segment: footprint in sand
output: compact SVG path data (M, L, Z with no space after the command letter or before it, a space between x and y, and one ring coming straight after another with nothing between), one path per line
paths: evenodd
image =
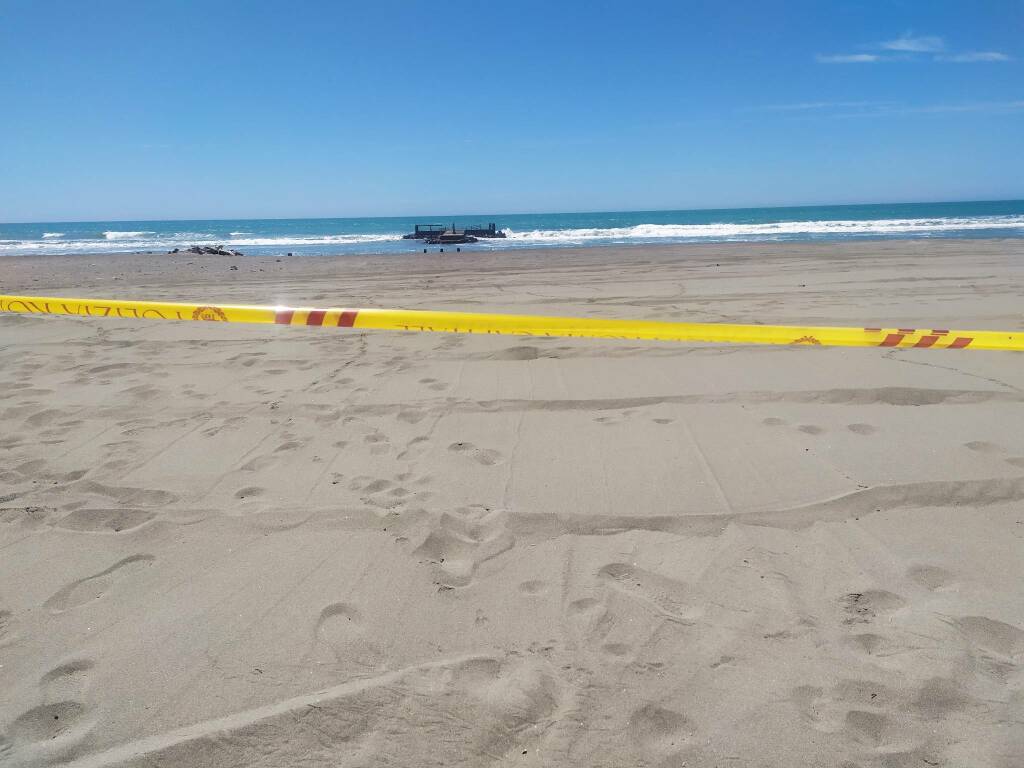
M56 741L66 748L86 735L92 726L92 722L87 718L89 708L83 703L88 682L88 675L93 666L92 659L80 658L63 663L42 676L39 683L41 704L22 713L5 730L13 746L26 746L36 744L51 744Z
M885 657L911 650L906 644L885 636L874 633L859 633L848 637L847 642L856 650L870 656Z
M952 622L971 645L986 653L1013 660L1024 655L1024 630L1010 624L982 616L967 616L956 619Z
M665 758L684 747L693 734L693 730L683 715L675 711L652 704L648 704L633 713L629 719L627 727L630 738L644 751Z
M627 409L608 416L598 416L592 420L605 426L614 426L628 420L635 412L633 409Z
M964 447L975 452L987 454L996 454L1005 452L1002 447L990 442L984 441L972 441L964 443Z
M420 408L403 406L396 416L396 419L402 422L414 425L420 423L429 415L429 411Z
M598 577L626 595L651 608L657 613L670 620L679 623L690 624L704 612L693 598L688 587L682 582L624 563L612 563L602 567L598 572Z
M381 649L372 640L366 628L366 623L362 614L358 609L348 603L335 603L325 607L321 612L314 631L315 641L321 649L327 649L336 663L348 666L354 666L369 670L380 668L382 659Z
M370 446L370 455L382 455L391 451L391 444L389 438L384 434L378 431L376 431L364 436L363 442Z
M424 378L419 380L419 383L425 385L430 389L434 391L442 391L448 388L448 385L433 378Z
M573 627L580 638L592 642L598 641L606 636L612 627L613 620L605 603L594 598L587 597L573 601L567 606L566 615L569 624Z
M851 432L861 435L869 435L873 434L878 430L874 426L864 423L855 423L847 425L847 429Z
M884 590L870 590L862 592L849 593L838 599L846 616L842 622L846 624L869 623L880 614L890 613L897 610L905 605L906 601L898 595Z
M271 466L277 462L280 458L272 456L262 456L254 458L243 465L239 468L243 471L259 472Z
M412 502L422 502L429 498L431 493L425 490L415 491L386 479L366 476L357 476L350 481L349 488L354 491L359 492L361 501L370 506L375 507L385 513L392 513ZM417 478L412 478L411 474L407 474L405 478L411 480L410 484L427 485L432 479L428 476Z
M932 677L925 681L918 691L911 705L914 710L922 717L927 720L936 720L943 719L956 712L965 710L975 703L974 699L966 693L964 685L959 681L946 677Z
M537 732L538 724L549 720L556 713L561 696L561 686L544 661L529 659L502 666L501 673L480 692L499 722L498 727L494 729L492 742L499 750L506 751L513 747L524 746L524 740L530 738L531 732ZM478 673L481 682L486 682L493 674L489 665Z
M492 466L501 462L504 457L500 452L492 449L482 449L469 442L457 442L449 445L448 450L452 452L468 456L478 463L484 466Z
M877 748L893 741L897 735L890 717L883 713L869 710L859 710L855 709L847 712L844 719L844 731L855 741L872 748Z
M548 588L548 584L546 582L538 580L531 580L529 581L525 581L519 584L518 588L520 592L526 595L533 596L541 595L547 592Z
M19 746L52 742L59 739L63 741L84 736L90 724L85 719L88 709L80 702L69 700L37 706L23 713L10 724L6 732L14 745Z
M436 565L438 585L448 588L466 586L471 582L476 570L481 564L502 554L514 546L514 538L505 528L506 514L501 510L495 510L477 505L443 514L420 546L415 550L415 554L429 559Z
M805 434L816 435L822 434L825 430L821 427L816 425L801 425L796 428Z
M601 648L602 651L611 656L618 658L623 658L629 655L632 650L632 646L627 643L606 643Z
M93 533L118 533L135 529L155 518L157 513L139 509L78 509L58 521L55 525L61 529Z
M262 352L255 352L251 353L241 353L227 359L227 363L237 363L244 367L251 367L258 362L260 357L265 356L266 353Z
M769 417L762 420L762 424L769 426L782 426L786 424L786 423L783 419L775 417Z
M0 508L0 522L8 524L17 524L33 530L37 529L44 525L49 524L55 513L55 509L42 507L12 507L8 508Z
M178 500L178 496L170 492L157 489L113 486L107 485L93 481L81 481L76 487L76 491L106 497L126 505L139 506L165 506Z
M341 417L341 412L337 410L330 410L314 417L314 423L322 427L329 427L336 423Z
M445 338L435 349L438 351L447 351L456 349L462 346L465 342L465 337L461 335L453 335Z
M908 577L919 584L930 590L938 590L948 586L953 582L954 578L950 572L940 567L926 564L921 564L910 567L907 572Z
M897 693L883 685L869 680L846 679L840 681L829 693L815 686L800 686L792 690L790 702L795 706L803 721L816 730L825 733L843 733L849 741L871 749L894 744L904 745L912 734L900 727L901 718L894 716L895 711L906 712L906 704L900 702Z
M73 414L56 409L45 409L30 416L25 419L25 423L33 427L38 427L47 425L56 420L70 417Z
M794 707L802 720L816 730L824 732L832 732L838 729L835 720L834 706L831 697L826 697L823 689L817 686L801 685L791 691L789 701Z
M40 681L40 688L45 701L58 701L77 700L83 698L88 680L88 676L95 663L86 657L72 660L60 665L44 675Z
M528 361L537 360L540 353L537 347L529 346L513 346L489 355L489 359L493 360L514 361Z
M153 555L139 554L122 559L104 571L71 583L60 589L44 603L44 607L55 613L58 613L100 598L119 580L150 566L155 559Z

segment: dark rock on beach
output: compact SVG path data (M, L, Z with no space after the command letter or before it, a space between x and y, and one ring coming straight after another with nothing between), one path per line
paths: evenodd
M182 251L177 248L167 252L170 254L176 254L180 252L202 255L235 256L243 256L241 252L225 248L219 245L215 246L204 246L194 245Z

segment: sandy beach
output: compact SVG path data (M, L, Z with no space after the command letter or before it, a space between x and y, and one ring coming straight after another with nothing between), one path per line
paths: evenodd
M549 766L1014 768L1024 761L1024 357L1010 352L716 346L0 315L0 764L15 766ZM1023 328L1024 240L961 239L569 249L374 257L32 256L0 259L0 293L316 306L395 307L697 321L986 329Z

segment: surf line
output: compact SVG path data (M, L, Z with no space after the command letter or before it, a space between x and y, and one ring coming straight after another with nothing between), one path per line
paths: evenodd
M966 330L866 327L796 326L583 318L376 308L319 308L254 305L206 304L143 301L0 295L0 313L44 314L89 317L254 323L377 330L663 341L748 344L1024 351L1024 331Z

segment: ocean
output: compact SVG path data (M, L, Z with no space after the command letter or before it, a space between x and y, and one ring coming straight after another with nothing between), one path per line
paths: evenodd
M193 245L220 245L254 255L316 255L414 252L423 248L422 242L400 239L418 223L456 224L458 228L495 223L508 237L462 246L465 250L498 250L531 247L560 247L717 242L814 241L858 239L1024 237L1024 200L1008 201L882 204L704 210L468 215L434 215L410 217L71 222L0 224L0 256L7 255L149 252L160 253Z

